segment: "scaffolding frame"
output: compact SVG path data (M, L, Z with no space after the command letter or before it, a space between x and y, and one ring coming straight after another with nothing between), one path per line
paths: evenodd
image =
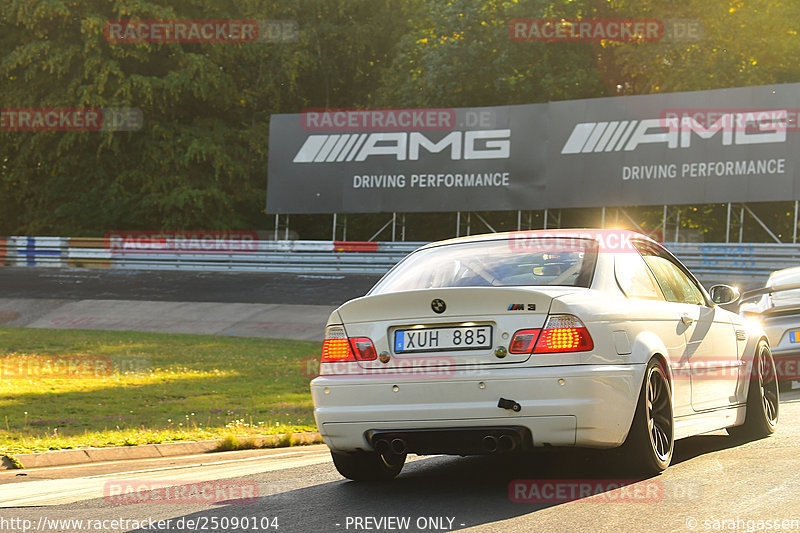
M660 223L653 229L645 228L641 222L637 222L624 207L600 207L599 228L617 227L622 219L639 231L655 238L660 237L663 241L679 242L681 233L681 215L685 206L664 204ZM726 203L726 221L725 242L743 242L745 221L749 217L760 226L775 243L784 242L772 228L746 203ZM562 228L562 209L544 209L542 210L517 210L516 230L551 229ZM474 211L456 211L455 237L472 235L476 224L496 233L495 228L485 217ZM374 241L390 228L390 242L406 241L406 214L393 212L388 220L369 238L370 242ZM342 240L347 240L347 215L334 213L332 217L332 240L336 241L340 234ZM285 240L289 235L289 215L275 214L274 238L278 241L282 233ZM800 218L800 201L794 201L792 244L797 244ZM534 220L539 212L542 218L541 228L534 228Z

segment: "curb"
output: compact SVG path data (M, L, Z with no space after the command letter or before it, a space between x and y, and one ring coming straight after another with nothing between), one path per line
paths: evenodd
M200 454L227 450L221 446L230 443L230 439L214 439L201 441L181 441L169 443L100 448L87 448L20 454L13 454L13 459L22 464L23 468L35 468L87 464L99 462L158 458ZM284 447L319 443L323 440L318 432L307 432L303 433L270 435L238 438L241 445L234 448L236 450ZM1 455L0 470L15 470L14 462L5 455ZM291 437L291 442L286 442Z

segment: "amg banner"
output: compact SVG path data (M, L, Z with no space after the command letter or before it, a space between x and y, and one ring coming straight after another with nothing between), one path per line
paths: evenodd
M605 98L498 107L446 109L324 109L271 117L267 198L267 214L472 211L733 202L780 201L800 199L800 174L796 155L800 153L798 122L800 115L800 84L781 85L653 95Z

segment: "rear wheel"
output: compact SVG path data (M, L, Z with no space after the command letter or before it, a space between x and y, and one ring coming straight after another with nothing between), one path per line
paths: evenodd
M633 467L637 473L648 475L660 473L669 465L673 454L674 440L674 425L671 390L664 368L658 360L652 358L647 366L634 417L628 436L622 447L623 455L627 464Z
M373 452L358 452L351 454L343 454L330 451L334 464L341 475L355 481L384 481L393 479L399 474L404 465L406 454L398 455L384 455Z
M757 352L752 366L746 406L746 417L743 425L727 428L727 432L733 436L751 438L760 438L773 434L776 428L779 414L779 386L774 361L770 350L765 341L760 341Z

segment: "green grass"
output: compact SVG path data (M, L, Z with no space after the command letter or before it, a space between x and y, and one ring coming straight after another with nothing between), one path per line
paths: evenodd
M16 453L95 446L111 446L315 431L306 367L320 355L321 343L317 342L196 335L129 332L0 328L0 454ZM72 362L65 376L61 363Z

